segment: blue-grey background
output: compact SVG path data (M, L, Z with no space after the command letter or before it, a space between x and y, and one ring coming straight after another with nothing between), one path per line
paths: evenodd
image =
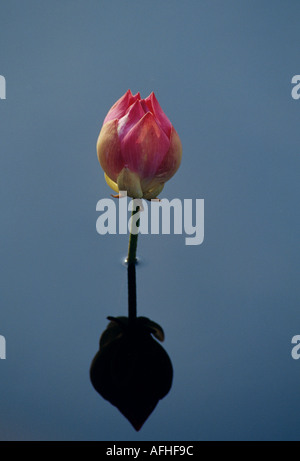
M277 440L300 439L300 362L291 359L291 338L300 332L299 293L299 188L300 102L291 98L291 76L300 74L299 29L300 2L296 1L150 0L136 1L66 0L62 1L12 0L0 4L0 74L7 78L7 99L0 101L1 242L0 333L6 337L8 359L0 361L0 440ZM153 90L181 137L183 148L182 168L164 188L164 198L205 198L205 242L200 246L185 246L184 236L149 235L140 237L138 252L144 263L138 268L138 313L149 317L164 326L166 337L164 345L174 364L174 384L138 434L118 411L96 393L89 381L89 365L97 350L99 336L107 324L106 316L127 314L126 270L119 262L127 251L128 236L96 234L96 202L110 194L96 156L95 142L108 109L129 88L145 97Z

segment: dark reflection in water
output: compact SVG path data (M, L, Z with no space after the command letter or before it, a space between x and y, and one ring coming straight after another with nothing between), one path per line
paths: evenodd
M134 323L130 326L127 317L120 317L116 318L108 318L111 320L107 328L103 333L100 339L100 348L93 360L90 370L91 382L100 395L118 408L125 417L129 420L136 430L138 431L159 402L169 391L171 387L173 374L172 365L168 355L159 343L153 338L152 334L159 339L163 339L163 332L159 326L145 317L136 318Z
M90 378L95 389L105 399L118 408L123 415L127 418L136 430L140 429L157 404L171 389L173 374L172 364L168 355L164 349L156 340L164 341L164 333L161 327L156 323L145 317L136 317L136 297L135 264L131 262L128 266L128 317L107 317L110 322L100 338L100 347L93 360L90 369Z

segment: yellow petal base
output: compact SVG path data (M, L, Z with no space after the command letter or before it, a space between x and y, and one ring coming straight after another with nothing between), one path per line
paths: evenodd
M141 182L138 174L131 171L126 167L124 167L119 174L117 179L117 183L110 179L108 175L105 172L105 179L110 188L119 194L119 191L126 191L128 196L132 198L143 198L147 200L156 199L163 189L165 183L158 183L154 180L150 181L142 180ZM119 197L117 195L112 197Z

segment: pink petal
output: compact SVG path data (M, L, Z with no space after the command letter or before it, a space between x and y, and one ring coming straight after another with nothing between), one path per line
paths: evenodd
M136 93L136 95L133 95L133 97L134 101L141 100L140 92Z
M182 145L179 136L173 126L172 128L170 140L170 146L167 152L159 166L158 166L156 174L156 178L162 182L166 182L175 174L179 167L181 162L182 154Z
M146 178L150 178L154 176L158 167L162 162L170 146L170 141L164 132L156 122L154 116L148 111L142 118L127 134L121 143L121 151L125 166L127 166L130 170L139 174L141 179Z
M117 176L124 166L124 164L121 153L120 141L119 141L117 129L118 125L118 120L112 120L104 124L100 132L97 143L97 151L98 159L104 171L107 175L112 181L117 182Z
M169 138L171 133L172 125L170 121L163 111L158 101L155 96L154 92L152 92L145 100L146 103L149 109L153 114L163 130Z
M139 94L138 92L134 97L129 89L111 108L106 116L104 120L104 124L111 120L118 119L119 119L125 115L129 107L135 102L135 98L137 98Z
M142 108L143 106L144 114L151 111L152 113L153 115L153 110L152 112L151 110L148 106L145 99L142 99L141 102Z
M145 114L141 104L141 101L137 100L130 108L127 114L119 120L118 127L118 133L120 141L122 142L122 141L128 132L134 125L138 123Z

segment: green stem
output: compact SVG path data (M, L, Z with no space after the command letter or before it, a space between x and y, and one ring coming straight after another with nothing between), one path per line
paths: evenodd
M128 264L132 263L136 264L136 254L138 237L138 233L136 234L132 233L133 223L133 218L136 213L139 213L139 207L137 207L136 210L132 210L131 221L131 228L129 238L128 252L127 261ZM136 223L137 229L139 226L140 220L138 219Z
M138 234L132 233L133 227L133 218L136 213L139 213L139 207L137 207L136 210L132 211L131 228L129 238L128 254L127 258L128 274L128 312L129 324L132 324L137 315L136 300L136 274L135 267L137 259L136 257ZM136 222L136 227L139 228L139 218Z

